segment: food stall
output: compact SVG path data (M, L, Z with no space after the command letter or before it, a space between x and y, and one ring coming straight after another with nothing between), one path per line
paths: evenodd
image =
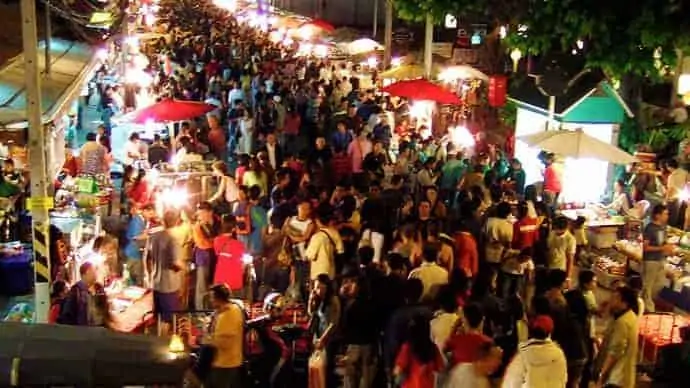
M575 220L579 217L585 217L589 243L593 246L600 249L613 247L615 243L618 239L622 228L626 225L626 216L613 215L598 205L588 205L583 207L574 209L565 209L560 211L560 214L565 216L571 220Z

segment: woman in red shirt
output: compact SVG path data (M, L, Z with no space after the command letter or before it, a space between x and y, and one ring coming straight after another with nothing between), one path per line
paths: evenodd
M215 284L226 284L235 296L240 296L244 286L244 268L243 257L245 253L245 248L243 244L235 238L236 226L235 216L227 215L223 217L221 228L221 234L214 239L213 244L217 260L213 279Z
M407 342L403 344L396 358L395 367L393 373L395 379L401 388L426 388L435 386L435 374L444 368L444 363L443 358L437 347L431 339L429 321L419 317L414 320L410 329L410 336Z
M148 184L147 180L145 179L146 175L145 170L139 170L138 175L136 176L127 192L127 195L129 199L135 207L140 208L144 205L150 203L151 197L151 191Z
M562 190L562 181L561 172L555 162L555 157L553 154L549 154L544 160L545 167L544 174L544 182L543 186L544 196L544 201L555 210L558 198Z

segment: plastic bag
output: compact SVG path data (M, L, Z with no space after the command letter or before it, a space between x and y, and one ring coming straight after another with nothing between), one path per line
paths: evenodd
M308 388L326 388L326 356L324 351L316 350L312 354L309 359L308 366Z

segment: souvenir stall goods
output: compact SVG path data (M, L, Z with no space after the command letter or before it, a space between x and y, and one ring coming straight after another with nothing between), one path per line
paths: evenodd
M67 177L63 177L60 186L55 195L55 209L61 212L65 212L70 214L74 217L93 215L108 216L111 209L111 203L113 196L113 186L109 176L105 174L94 175L96 176L83 175L75 178Z
M153 316L149 313L154 310L153 297L153 293L149 290L144 288L132 286L125 286L122 281L116 281L106 291L110 305L111 319L112 317L111 326L114 330L125 333L132 333L140 330L153 321Z
M652 313L641 316L639 322L639 353L644 364L655 364L657 359L658 352L660 348L666 345L682 342L679 329L690 324L690 320L677 314L667 313Z
M33 289L34 284L33 251L30 244L25 245L18 242L0 244L0 276L0 295L8 297L29 294Z
M596 275L599 285L605 288L611 289L617 281L624 280L627 272L627 267L625 261L621 261L608 256L600 256L594 264L593 270Z

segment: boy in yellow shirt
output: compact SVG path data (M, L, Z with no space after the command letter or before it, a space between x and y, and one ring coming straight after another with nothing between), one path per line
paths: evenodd
M207 380L204 384L205 388L226 387L242 387L242 370L244 343L244 313L241 308L230 300L231 293L228 287L224 285L215 285L210 290L211 302L216 314L208 342L215 350L214 360Z

